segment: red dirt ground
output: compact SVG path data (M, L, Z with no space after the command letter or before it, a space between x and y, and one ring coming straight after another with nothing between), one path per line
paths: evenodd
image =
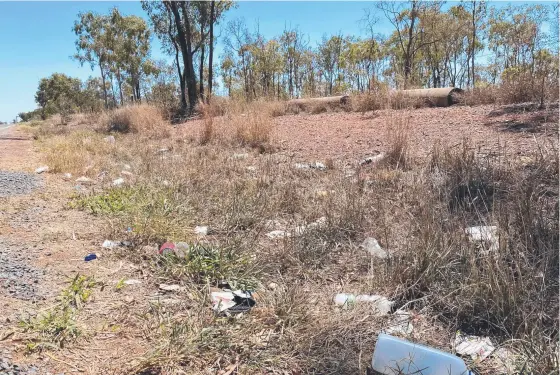
M408 126L409 130L410 150L417 156L426 155L437 140L452 146L458 144L465 138L469 139L473 147L477 147L483 152L496 152L498 145L504 146L509 154L525 155L535 151L538 144L553 142L557 145L558 133L558 103L547 109L536 109L526 105L501 106L485 105L471 107L463 106L456 106L444 108L426 108L407 110L386 110L363 114L351 112L333 112L314 115L308 114L288 115L274 118L272 134L273 139L283 152L299 160L306 161L331 159L337 161L353 163L366 157L388 149L389 127L401 124ZM179 131L189 137L196 137L201 131L203 122L199 120L186 122ZM224 117L213 121L219 132L228 125Z

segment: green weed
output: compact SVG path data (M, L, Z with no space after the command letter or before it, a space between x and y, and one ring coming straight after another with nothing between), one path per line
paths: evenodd
M234 247L222 248L207 246L200 244L195 244L190 246L186 255L182 258L172 254L157 259L155 263L155 272L158 272L162 277L177 280L187 279L195 283L203 285L208 284L215 285L221 281L227 280L233 288L246 288L251 289L257 286L256 275L253 265L250 258L236 251Z
M57 345L62 348L66 343L75 339L82 333L76 323L76 314L83 304L90 299L93 287L97 284L92 278L77 274L70 284L61 294L59 303L55 306L43 314L26 319L22 319L19 323L20 327L26 332L31 332L38 336L26 345L29 351L40 350L46 347Z

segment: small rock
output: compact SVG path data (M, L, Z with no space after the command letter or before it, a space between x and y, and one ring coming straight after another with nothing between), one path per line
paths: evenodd
M250 156L249 155L248 153L235 153L237 154L233 154L232 157L234 159L240 160L242 159L246 159Z
M134 297L132 296L125 296L124 299L125 302L128 303L132 303L134 301Z
M40 174L48 171L49 169L49 167L47 166L42 166L38 168L35 171L35 173Z
M175 292L184 290L186 288L179 286L181 285L173 284L160 284L159 287L160 290L167 292Z
M121 170L121 175L132 178L133 176L134 178L134 174L128 171L124 170L122 172Z
M268 288L272 290L275 290L278 286L278 284L273 282L271 282L268 284Z
M295 166L296 169L306 170L315 169L323 171L327 169L327 167L326 165L322 163L317 161L317 162L309 164L310 163L296 163Z
M272 229L280 227L282 227L282 223L280 221L276 220L267 220L264 225L264 228L267 229Z
M102 182L108 174L108 172L106 171L102 171L97 175L97 179L101 180Z
M169 181L165 180L161 182L163 183L162 184L165 186L169 186L170 185Z
M376 239L372 237L369 237L365 239L361 245L365 250L373 256L381 259L385 259L389 257L389 253L381 247Z
M311 169L310 165L306 163L296 163L295 166L296 169L300 169L304 170Z
M126 181L122 178L119 178L115 179L112 183L113 186L119 186L121 185Z
M131 166L127 164L123 164L123 168L129 170L131 169Z
M248 166L247 165L246 170L252 172L256 172L257 170L258 169L254 166Z
M322 216L324 217L321 217L314 222L311 223L306 226L306 229L312 229L325 227L327 223L328 222L326 217Z
M327 197L329 193L327 192L329 191L323 190L318 190L320 191L316 191L316 196L321 198L326 197Z
M368 157L359 162L360 167L361 166L369 164L374 164L379 162L383 160L387 156L383 153L380 153L379 155L373 156Z
M174 298L163 298L157 297L159 298L153 298L150 300L149 301L150 303L159 304L178 304L182 301L180 299Z
M63 180L67 181L71 179L72 178L72 174L70 173L65 173L62 178L63 178Z
M286 231L282 230L276 230L266 233L266 236L271 239L281 239L286 237L290 237L290 233Z
M147 256L150 256L157 253L159 249L155 246L145 245L141 247L141 253L142 253Z
M196 226L194 231L195 231L196 234L201 235L208 235L209 233L209 227L207 226Z
M90 185L96 183L93 180L87 177L83 176L82 176L75 180L75 182L86 185Z
M106 142L112 144L114 144L116 141L114 136L111 135L104 138L105 143Z
M139 284L143 283L139 280L135 279L129 279L124 281L124 284L129 285L133 285Z

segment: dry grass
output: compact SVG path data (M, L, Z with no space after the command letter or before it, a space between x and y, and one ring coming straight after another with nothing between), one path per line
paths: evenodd
M264 150L270 141L272 125L271 111L261 107L258 103L251 103L243 113L233 113L229 114L228 118L230 125L235 131L235 140L242 146L247 146Z
M75 175L83 175L91 177L95 177L100 172L109 168L112 160L118 152L116 146L105 141L104 135L90 131L75 131L68 134L63 134L46 137L41 143L41 147L45 151L46 159L46 163L49 167L51 172L58 173L71 173Z
M169 124L164 120L160 109L154 106L146 104L125 106L114 110L103 113L100 118L100 124L103 131L112 131L124 133L132 132L133 133L139 133L150 137L161 138L170 136L169 128Z
M270 137L272 111L264 110L256 103L229 110L220 118L213 118L213 132L203 146L199 140L147 139L140 134L119 134L114 145L105 144L92 133L47 138L44 145L54 158L63 155L56 169L79 168L99 157L95 168L113 171L124 162L129 163L137 179L131 186L98 191L75 201L75 206L107 219L106 238L132 239L136 246L120 252L159 282L178 283L187 289L180 293L181 304L171 306L153 305L138 313L140 335L153 349L135 359L128 373L179 374L188 366L190 373L216 372L235 366L238 373L319 373L324 374L363 373L371 357L377 333L388 324L387 317L377 317L366 306L344 311L332 305L332 296L339 292L383 294L396 300L395 308L406 305L430 324L416 325L412 339L449 351L449 340L457 328L475 334L491 334L495 342L508 343L524 351L523 358L533 373L550 373L556 369L553 343L558 340L558 150L542 151L524 165L501 149L495 158L481 158L467 142L460 149L443 146L435 147L429 159L410 161L407 125L404 115L387 125L391 140L386 163L363 167L357 178L346 178L342 170L332 169L322 172L297 170L281 155L252 153L245 159L232 159L239 146L259 147L273 142ZM258 291L257 308L237 319L216 317L209 308L208 286L215 286L225 278L236 285L249 286ZM498 225L500 235L499 248L492 254L465 239L464 228L475 225ZM190 242L196 250L188 259L160 256L140 250L144 244L159 244L167 240ZM273 229L293 229L324 216L326 223L295 236L271 242L264 234ZM370 234L394 255L386 260L372 258L357 246ZM194 225L207 225L214 231L210 237L196 238ZM224 126L233 131L233 142L215 142ZM155 150L171 143L173 149L160 155ZM133 231L122 235L127 226Z
M212 107L201 102L200 102L198 106L199 110L203 116L204 125L203 129L200 135L200 144L203 145L209 143L212 139L214 135L214 129L213 120Z

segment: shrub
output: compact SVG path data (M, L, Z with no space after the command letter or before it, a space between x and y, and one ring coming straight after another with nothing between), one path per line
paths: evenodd
M125 106L105 113L102 117L101 123L105 131L113 131L125 133L138 133L148 135L154 137L165 137L170 134L168 124L164 121L160 109L154 106L145 104L135 105Z

